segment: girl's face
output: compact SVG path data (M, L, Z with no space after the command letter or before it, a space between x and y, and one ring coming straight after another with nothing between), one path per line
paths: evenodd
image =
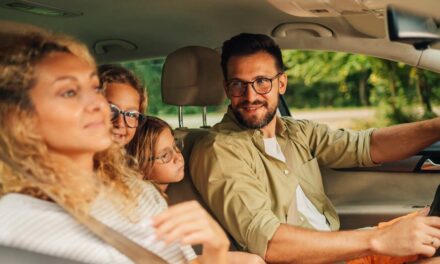
M134 88L129 85L121 83L110 83L106 85L105 94L109 102L124 112L132 111L139 112L140 99L140 95ZM129 143L133 138L136 131L137 121L134 128L132 123L128 124L124 119L124 115L120 114L118 118L113 122L113 131L112 129L113 138L117 143L123 146Z
M151 173L150 174L149 179L154 181L159 184L166 184L178 182L182 180L184 176L184 160L182 155L176 145L174 137L169 129L165 128L160 134L158 139L156 145L154 156L154 161ZM169 160L169 162L165 163L166 161Z
M30 97L36 112L36 129L50 149L60 154L73 158L87 153L93 155L97 152L107 149L112 143L111 134L110 111L109 106L99 87L99 81L95 68L72 54L61 52L52 52L35 66L36 83L30 91Z

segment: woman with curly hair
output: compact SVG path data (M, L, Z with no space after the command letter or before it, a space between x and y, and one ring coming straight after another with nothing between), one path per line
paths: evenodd
M0 45L0 152L2 172L0 176L0 244L54 256L90 263L131 263L130 259L97 237L84 226L73 220L86 215L109 227L130 240L156 254L169 263L199 262L204 263L225 263L229 242L221 229L198 204L189 202L166 209L166 203L152 183L141 181L136 171L127 167L123 149L113 143L111 132L110 108L102 92L94 63L87 51L72 40L43 34L29 34L22 36L12 36ZM203 254L197 259L189 244L204 244Z

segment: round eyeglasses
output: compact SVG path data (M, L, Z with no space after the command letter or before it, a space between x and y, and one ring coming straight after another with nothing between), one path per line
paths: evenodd
M166 149L161 153L158 156L154 157L154 156L149 159L150 160L160 160L162 164L170 163L174 156L174 154L180 154L183 150L184 145L183 140L179 139L175 139L175 144L173 144L172 148L168 148Z
M142 116L138 111L134 110L124 111L119 108L115 105L110 103L111 117L111 121L114 122L118 121L119 115L122 115L125 123L128 127L133 128L134 128L138 127L139 121L139 120Z
M252 81L247 82L237 79L233 79L228 81L226 85L229 95L233 97L240 97L246 94L247 87L250 83L252 85L251 86L256 93L262 95L266 94L270 92L272 88L272 84L273 80L278 78L282 73L283 72L279 72L275 76L271 78L267 77L259 77Z

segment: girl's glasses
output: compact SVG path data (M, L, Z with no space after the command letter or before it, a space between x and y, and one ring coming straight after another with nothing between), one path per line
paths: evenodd
M174 156L174 154L179 154L183 151L184 143L183 145L183 140L177 140L176 138L175 143L172 148L168 148L158 155L159 156L154 157L154 156L149 159L150 160L159 160L164 164L171 162Z
M122 115L125 123L128 127L133 128L134 128L138 127L139 121L139 120L142 116L139 112L135 110L125 111L121 110L120 108L115 105L110 103L111 114L111 121L114 122L119 119L119 115Z

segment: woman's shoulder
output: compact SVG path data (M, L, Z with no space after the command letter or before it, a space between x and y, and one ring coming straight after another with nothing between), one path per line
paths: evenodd
M60 207L54 203L42 200L26 195L12 193L14 194L8 194L0 198L0 244L11 247L17 248L48 255L80 261L93 262L97 263L114 259L114 255L118 256L117 252L92 234L89 230L80 224Z
M0 223L4 221L15 223L14 218L32 217L35 218L44 217L48 215L63 217L69 217L62 208L55 203L35 198L31 196L23 194L15 193L10 193L0 197ZM4 225L0 224L0 227Z
M138 200L141 204L139 205L142 206L142 204L147 202L159 208L161 212L167 209L168 205L166 200L155 185L152 182L148 181L140 181L140 185L142 189L142 194L139 198Z
M162 212L167 209L167 203L156 188L151 182L141 180L133 177L132 179L128 179L126 183L129 188L130 195L129 200L113 194L116 194L111 189L107 189L99 194L92 204L90 213L100 220L104 220L108 224L113 225L115 218L121 218L116 221L118 223L129 216L133 222L139 222L135 219L142 219L149 218Z
M168 207L165 199L155 185L150 181L143 180L139 179L135 179L131 180L131 188L133 191L137 201L141 205L144 203L148 203L152 206L157 206L163 209L165 209Z

